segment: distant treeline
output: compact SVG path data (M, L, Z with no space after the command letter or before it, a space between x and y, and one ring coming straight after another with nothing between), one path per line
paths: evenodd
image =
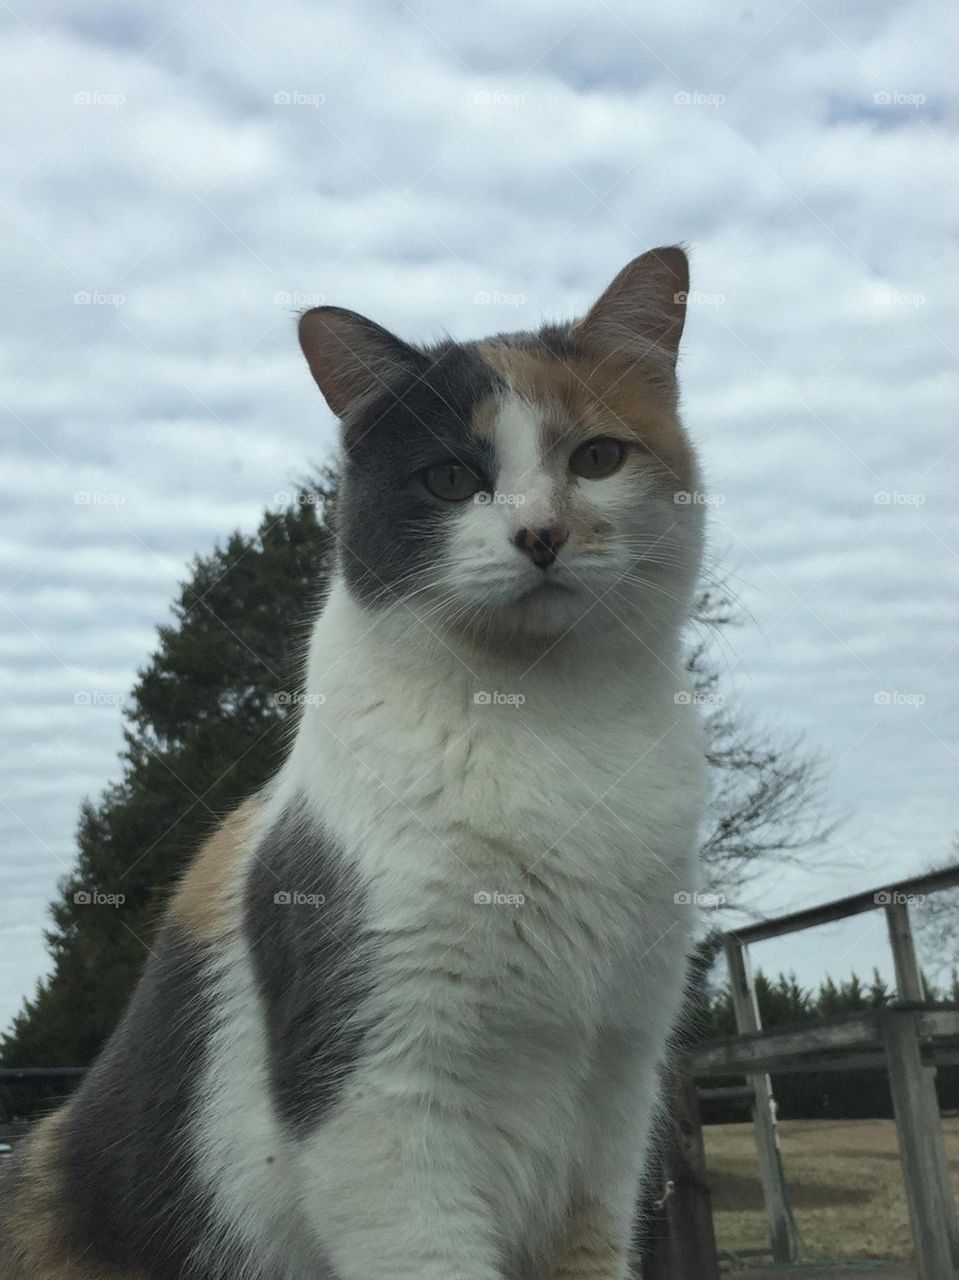
M887 1075L883 1069L859 1070L844 1072L808 1072L774 1075L771 1080L781 1119L891 1117L893 1113ZM828 977L815 989L801 987L794 975L780 974L774 981L758 970L754 978L763 1028L810 1023L834 1016L883 1007L895 1001L895 995L876 970L868 983L855 974L839 983ZM688 1033L696 1041L735 1035L736 1026L730 989L726 986L707 990L691 1013ZM936 1073L941 1109L959 1109L959 1067L943 1067ZM714 1124L748 1118L748 1104L707 1102L703 1108L703 1121ZM926 999L936 1003L959 1004L959 974L954 970L950 982L939 988L924 978ZM696 1081L702 1087L738 1083L727 1078Z

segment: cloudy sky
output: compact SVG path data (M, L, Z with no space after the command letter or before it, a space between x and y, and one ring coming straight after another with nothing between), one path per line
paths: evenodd
M682 369L687 421L700 446L712 500L712 556L752 614L727 645L727 694L778 731L804 733L829 759L829 804L848 817L826 860L772 877L754 905L769 914L912 873L946 856L958 824L959 543L957 405L959 305L955 72L959 11L943 0L858 6L789 0L754 5L579 3L457 5L363 0L347 5L211 0L132 6L119 0L13 0L3 8L0 78L4 109L0 211L2 435L0 842L0 1025L46 967L41 931L56 879L70 865L78 803L116 777L122 702L191 557L236 527L251 530L261 508L333 448L332 422L303 366L293 337L296 310L324 300L356 307L411 338L479 335L580 311L625 261L651 245L687 241L695 275ZM883 960L882 917L873 916L757 949L761 964L795 966L806 980Z

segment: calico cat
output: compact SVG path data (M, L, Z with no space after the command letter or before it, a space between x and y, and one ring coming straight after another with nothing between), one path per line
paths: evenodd
M682 634L700 565L702 533L695 458L677 415L676 359L689 280L684 252L663 247L631 261L581 320L472 342L411 346L357 313L325 306L302 315L299 338L314 378L343 428L337 572L313 633L295 743L277 778L213 833L175 891L127 1014L77 1092L21 1146L5 1175L0 1272L33 1280L622 1280L661 1063L683 991L699 823L707 790L703 740L683 684Z

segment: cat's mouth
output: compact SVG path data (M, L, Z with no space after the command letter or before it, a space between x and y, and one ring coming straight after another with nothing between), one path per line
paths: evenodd
M534 582L521 595L519 599L524 600L550 593L564 593L569 594L574 591L574 587L569 583L560 581L543 573L539 581Z

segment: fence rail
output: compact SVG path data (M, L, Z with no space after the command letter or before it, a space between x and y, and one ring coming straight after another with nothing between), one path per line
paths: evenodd
M72 1067L35 1067L31 1068L0 1068L0 1083L33 1080L78 1078L86 1074L86 1068Z
M959 865L900 881L770 919L730 931L730 935L743 945L765 940L829 923L892 905L910 905L909 901L951 888L959 887Z

